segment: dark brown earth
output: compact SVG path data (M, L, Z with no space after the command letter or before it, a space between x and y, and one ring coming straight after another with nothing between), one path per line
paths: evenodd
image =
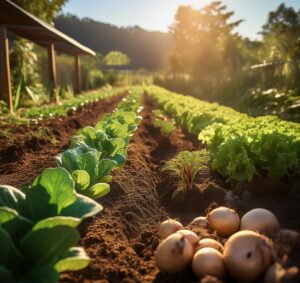
M101 214L86 221L79 227L82 237L80 245L84 247L91 258L91 264L84 270L72 273L63 274L59 283L86 283L149 282L170 283L199 282L189 269L178 275L171 275L160 273L156 268L153 255L158 243L158 224L169 217L177 217L185 226L196 216L205 215L206 211L215 206L224 204L236 208L241 215L246 211L255 207L267 207L276 214L284 228L293 228L300 231L299 184L296 180L283 181L282 187L287 186L288 190L279 190L274 194L266 191L263 195L254 192L260 181L252 183L245 193L245 184L237 184L234 194L228 193L230 186L216 173L212 171L209 167L198 174L196 185L188 194L183 191L179 181L160 171L161 167L165 161L173 157L181 150L195 150L204 148L196 139L179 129L171 138L161 136L160 130L153 127L151 111L156 105L146 96L144 100L143 120L134 135L128 149L128 158L125 166L113 172L113 180L110 194L99 201L106 208ZM19 186L27 184L46 167L54 165L53 157L67 147L71 133L88 123L92 124L100 118L92 116L91 120L75 117L80 124L68 130L68 137L62 134L60 147L51 145L48 140L43 144L39 141L36 149L30 145L24 145L18 161L23 163L15 168L16 163L12 161L7 163L10 169L4 170L6 164L1 161L0 166L0 183L4 182L12 185ZM300 238L293 242L281 235L276 241L276 249L282 253L282 262L288 267L296 265L300 268ZM112 110L119 99L115 98L112 104L102 104L98 111L98 115ZM68 127L68 120L73 121L73 117L68 117L60 123L49 126L51 133L61 127ZM218 239L217 235L205 229L200 230L190 227L202 237L209 236ZM200 282L222 282L212 278L206 278ZM283 282L300 282L299 276L293 280L289 279ZM83 116L94 115L95 109L93 113L85 112ZM284 255L288 251L290 255L287 260ZM21 141L17 148L22 148ZM233 282L228 277L226 282Z
M5 184L17 187L30 184L36 175L41 173L44 168L55 166L55 157L68 147L70 139L78 129L88 125L92 125L98 121L103 114L111 112L122 99L123 95L106 100L102 100L89 107L83 107L67 116L43 120L38 125L22 126L12 125L8 128L14 137L14 142L12 143L8 140L2 137L0 140L0 184ZM53 145L53 138L56 140ZM43 130L42 134L38 134Z
M80 244L84 247L92 260L90 266L82 271L61 275L60 283L101 283L108 282L112 283L123 282L183 282L199 282L190 269L178 275L169 275L158 272L154 260L154 252L159 242L158 237L158 226L161 221L171 217L178 217L185 226L196 216L203 215L206 210L218 204L226 204L225 194L228 187L218 174L212 172L209 168L198 176L198 184L193 193L193 197L188 194L183 196L183 202L177 203L171 198L167 199L164 195L164 188L172 194L178 189L178 183L159 171L165 160L173 157L180 150L195 150L203 147L197 141L179 130L169 139L162 136L159 130L152 126L151 117L151 110L155 107L149 98L145 98L144 104L145 108L142 113L143 121L135 133L128 150L128 157L125 167L114 172L111 193L100 201L106 208L101 215L94 217L81 225L80 229L82 237ZM291 261L286 265L291 266L299 259L299 247L297 242L291 249L297 251L290 257ZM203 237L208 236L219 238L212 231L195 229L193 230ZM213 278L207 278L202 282L220 282ZM283 246L279 240L277 246ZM226 282L231 282L229 277Z

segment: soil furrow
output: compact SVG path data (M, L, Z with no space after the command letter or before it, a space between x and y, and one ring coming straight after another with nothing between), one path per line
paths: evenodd
M102 100L92 106L81 108L67 116L44 120L37 125L23 126L11 126L10 128L15 140L12 144L8 146L8 140L0 140L0 184L4 184L19 187L30 184L35 177L48 167L55 166L55 157L69 146L70 139L78 129L95 124L103 115L112 111L125 95L121 95L107 100ZM51 141L55 137L56 141L54 145ZM40 132L39 136L36 135Z

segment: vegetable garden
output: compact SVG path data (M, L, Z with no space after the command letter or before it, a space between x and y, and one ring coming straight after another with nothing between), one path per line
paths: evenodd
M53 283L100 282L300 282L300 206L299 180L300 164L300 127L298 123L284 121L274 116L268 116L253 118L227 107L171 92L158 86L105 89L64 101L61 105L27 110L17 118L7 115L1 124L0 161L0 234L0 282Z

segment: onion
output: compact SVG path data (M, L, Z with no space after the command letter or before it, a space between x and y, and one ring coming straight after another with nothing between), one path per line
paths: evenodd
M273 257L273 249L271 240L255 232L251 231L241 231L231 236L225 244L224 250L223 254L226 267L231 276L239 282L247 283L248 282L254 282L264 273L267 268L271 265Z
M198 217L192 220L192 223L191 221L190 225L194 225L198 227L208 228L208 223L206 217L202 216Z
M193 258L192 267L193 271L198 278L200 278L206 275L210 275L215 276L219 278L221 278L225 276L225 268L222 254L218 251L212 248L208 247L207 247L197 251Z
M224 248L222 244L217 241L213 239L208 238L204 238L199 241L197 249L199 250L200 249L208 247L213 248L222 253Z
M237 213L232 209L225 207L218 207L210 212L207 217L208 222L210 226L213 230L217 231L218 234L223 237L228 237L235 233L239 229L240 223L240 219Z
M259 232L263 234L269 235L276 232L280 229L280 225L278 220L274 214L268 210L266 209L261 208L257 208L252 210L251 210L244 215L241 220L241 230L250 230Z
M194 232L190 230L185 230L185 229L183 230L179 230L175 233L177 234L177 233L185 236L188 241L193 245L191 246L195 246L199 241L199 237Z
M176 273L182 271L192 260L194 252L194 248L185 236L175 233L166 238L165 240L160 243L154 255L157 266L160 271L171 273Z
M159 227L159 237L160 239L164 239L168 237L170 235L174 233L183 228L183 225L179 222L173 219L168 219L161 223Z

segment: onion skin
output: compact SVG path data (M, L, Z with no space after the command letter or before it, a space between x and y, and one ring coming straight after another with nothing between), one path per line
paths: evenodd
M254 282L263 275L263 274L269 267L272 263L273 259L273 249L271 240L255 232L251 231L240 231L230 237L226 243L225 243L223 255L224 257L225 265L229 273L237 282L246 283Z
M191 221L190 225L196 226L198 227L207 228L209 227L206 217L202 216L198 217L197 217Z
M154 255L155 261L159 270L163 272L174 273L182 272L185 268L192 260L194 252L194 248L185 236L175 233L166 238L165 240L160 243Z
M171 219L169 219L162 222L159 227L159 237L161 240L166 238L170 235L174 233L183 228L183 226L179 221Z
M225 275L225 267L222 254L216 250L212 248L208 247L201 249L196 252L193 258L192 267L193 271L198 278L201 278L206 275L210 275L214 276L218 278L223 278Z
M232 209L225 207L219 207L210 211L207 217L208 222L211 228L217 232L220 236L224 237L228 237L230 236L239 230L240 224L240 219L237 213Z
M193 246L197 245L200 239L199 238L194 232L190 230L185 230L185 229L183 230L179 230L175 233L177 234L184 235L186 238L192 245Z
M201 250L200 249L208 247L213 248L222 253L223 253L223 249L224 249L223 245L217 241L213 239L207 238L203 238L205 239L201 239L198 244L197 250Z
M261 208L257 208L252 210L251 210L244 215L241 220L241 230L249 230L256 231L263 234L267 235L271 235L277 232L280 228L280 224L276 216L270 211L266 209Z

